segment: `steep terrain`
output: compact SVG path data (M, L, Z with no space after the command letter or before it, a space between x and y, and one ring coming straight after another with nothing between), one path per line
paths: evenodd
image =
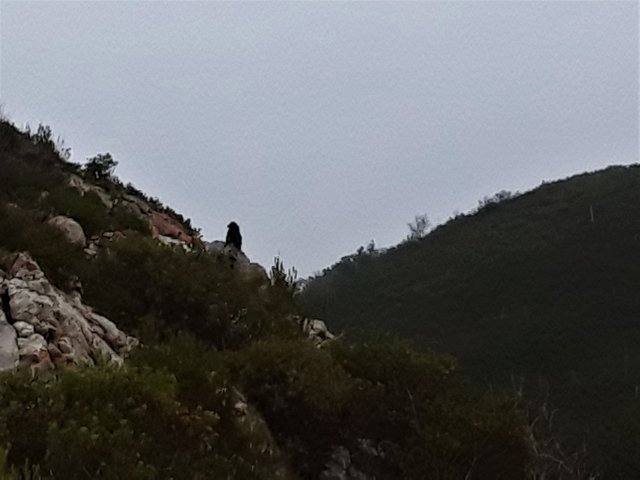
M576 446L586 440L592 461L607 472L605 478L635 478L640 470L640 408L638 390L640 383L640 186L640 166L610 168L543 185L523 195L495 197L472 214L457 216L419 240L407 241L387 251L349 256L307 283L301 298L307 312L324 318L333 330L344 330L354 338L372 330L391 332L412 339L415 344L452 353L460 358L467 371L481 382L511 388L523 385L529 398L542 401L548 396L552 406L559 409L558 424L573 437Z
M0 479L76 479L85 478L132 479L399 479L534 479L544 474L574 479L582 463L564 455L537 423L534 428L518 397L485 392L469 385L452 356L416 351L401 341L350 343L334 338L321 320L302 316L294 303L295 279L278 259L268 273L230 245L204 241L188 219L115 177L116 161L108 154L99 154L81 166L65 161L66 150L55 146L49 128L23 132L6 121L0 122L0 262L0 361L5 372L0 375Z

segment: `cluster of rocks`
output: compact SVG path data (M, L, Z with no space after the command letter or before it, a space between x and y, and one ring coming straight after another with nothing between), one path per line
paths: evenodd
M91 236L88 241L85 249L84 247L84 253L89 257L94 257L99 254L100 249L106 246L110 242L125 237L124 233L117 231L107 231L99 235Z
M43 369L50 369L60 365L71 363L106 361L121 364L124 356L137 344L137 340L118 329L115 324L103 316L97 314L89 307L83 304L78 293L65 294L50 283L36 262L28 254L22 253L17 255L8 272L0 271L0 371L14 368L20 365L31 366Z
M294 316L293 319L299 326L303 334L313 342L317 347L323 347L328 342L335 339L336 337L333 333L329 331L324 321L316 319L311 319L306 317Z
M102 235L95 235L87 238L81 225L75 220L69 217L58 215L47 220L48 224L56 228L62 232L70 243L84 247L84 253L89 257L93 257L97 255L101 247L105 246L105 243L125 236L122 232L114 231L107 231L102 233Z
M366 439L359 439L356 447L351 452L343 446L338 446L334 447L326 464L324 469L319 476L319 480L375 480L376 476L373 472L380 472L384 471L385 453L384 445L377 445L372 440Z
M165 245L179 245L189 252L199 241L182 223L167 213L155 210L148 202L134 195L123 193L114 198L102 187L90 184L77 175L70 175L68 184L75 188L83 195L89 192L96 194L108 210L118 207L125 210L149 226L152 236ZM79 233L74 239L73 243L79 243ZM71 230L78 231L74 225ZM91 244L86 247L91 249ZM64 230L70 230L66 226Z

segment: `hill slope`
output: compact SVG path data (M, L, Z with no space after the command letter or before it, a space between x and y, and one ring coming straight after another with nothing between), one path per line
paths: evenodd
M406 242L381 254L349 256L308 283L300 299L309 313L322 316L333 329L343 329L355 336L371 329L397 333L425 346L457 355L473 376L480 381L509 386L514 378L524 378L528 395L541 397L549 393L555 406L560 407L564 424L572 429L576 441L587 437L590 447L604 456L597 462L608 467L612 479L638 470L640 419L637 388L640 383L640 207L640 166L626 167L614 167L547 184L525 194L486 206L472 215L458 216L420 240Z
M0 480L25 478L190 479L221 478L248 479L472 479L511 480L533 478L533 472L559 470L539 452L546 439L531 428L518 399L471 388L450 356L416 351L401 342L350 344L325 336L320 348L302 334L299 323L315 329L322 323L300 318L293 302L294 284L279 260L268 274L222 242L205 243L183 217L116 178L111 155L98 155L82 166L66 162L44 126L33 135L0 121L0 358L9 372L0 373ZM79 337L82 345L113 336L115 326L140 341L138 348L124 336L117 360L103 356L106 348L75 349L78 355L61 356L67 352L71 315L87 333Z

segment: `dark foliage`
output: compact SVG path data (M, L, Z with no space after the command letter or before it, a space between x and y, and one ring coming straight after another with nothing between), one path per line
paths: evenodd
M72 479L90 478L133 479L181 478L267 478L275 462L269 455L254 451L238 451L231 447L240 439L246 439L248 433L229 423L221 424L222 411L182 403L174 375L159 371L101 367L70 369L61 372L56 379L46 382L21 374L4 375L0 384L0 443L10 446L8 461L15 465L36 464L47 478ZM210 404L222 405L230 399L227 389L211 390Z
M557 426L570 434L577 449L585 440L601 468L619 469L616 452L623 451L635 470L640 470L639 456L632 453L633 443L615 443L603 439L616 429L617 412L630 410L637 401L636 387L640 382L640 354L636 346L640 340L640 241L640 166L615 167L542 186L518 197L502 194L491 198L475 214L458 216L420 240L404 243L377 256L348 257L308 283L300 299L309 313L326 319L333 329L346 329L352 336L373 329L401 334L424 346L455 354L477 380L510 388L514 379L524 379L525 393L532 399L547 398L559 409Z
M514 402L476 393L455 374L454 362L451 358L416 352L401 342L387 342L370 345L349 345L337 342L330 352L317 349L307 342L258 342L247 349L229 355L229 366L243 388L264 415L272 431L291 458L294 466L303 478L311 478L321 470L334 445L344 445L356 452L358 440L364 438L386 444L387 457L378 461L373 472L379 478L417 479L430 478L510 479L523 478L530 453L524 435L526 423ZM368 463L377 459L368 459L360 468L366 469Z

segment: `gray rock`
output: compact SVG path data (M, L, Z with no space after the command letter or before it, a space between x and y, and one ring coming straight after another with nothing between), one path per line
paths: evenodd
M348 477L346 477L350 480L371 480L371 477L370 477L356 468L352 465L353 466L350 466L347 473L348 473Z
M137 208L141 213L148 214L151 212L151 207L143 200L133 195L124 194L122 199L129 203L137 206Z
M34 319L42 309L41 304L36 300L42 296L32 290L16 288L10 288L15 286L10 280L9 285L10 306L11 316L14 321L23 321L29 323L33 323Z
M37 263L27 255L17 255L9 271L9 275L14 279L20 280L24 282L44 278L45 276Z
M377 448L375 444L372 440L360 438L358 441L358 447L361 453L365 455L374 456L376 457L380 455Z
M107 209L111 210L113 206L113 202L109 194L103 189L101 187L93 186L91 189L92 192L96 194Z
M269 280L266 270L260 265L250 261L244 252L240 251L233 245L227 245L222 241L217 240L212 242L204 242L206 250L210 253L218 255L227 258L229 262L229 266L235 271L249 280L253 280L265 282Z
M68 241L74 244L84 246L87 240L81 225L76 221L71 218L63 216L57 216L48 220L47 223L53 226L63 232Z
M88 192L96 194L103 204L110 210L113 206L113 202L109 194L101 187L87 183L80 177L72 174L69 178L68 182L69 186L73 187L80 191L82 195Z
M329 331L325 323L321 320L308 318L304 317L294 316L293 320L297 322L303 334L309 338L314 343L318 346L322 346L327 342L335 339L335 335Z
M18 338L17 341L20 357L28 357L33 356L37 358L40 354L40 352L47 350L47 343L44 337L37 333L35 333L26 338Z
M57 343L57 346L62 353L66 354L73 355L75 352L72 345L71 339L68 337L64 336L59 339Z
M85 191L86 185L84 181L81 177L72 174L69 178L68 183L68 185L79 190L83 192Z
M10 370L15 368L18 364L19 360L19 351L17 343L17 337L16 330L7 321L4 314L0 309L0 371Z
M231 401L233 405L233 411L234 415L239 416L247 416L250 412L248 403L246 397L236 388L232 386L231 393Z
M13 327L16 331L18 336L21 337L26 338L30 336L35 333L34 326L26 322L22 321L16 321L13 325Z
M344 470L346 470L350 466L351 462L351 458L350 453L346 448L342 446L338 446L333 449L330 459L329 464L334 465Z
M178 246L182 248L187 252L189 252L193 249L184 241L167 236L163 235L158 235L157 240L164 245L169 246Z
M15 325L10 327L14 337L18 331L17 346L21 363L50 369L56 364L87 361L92 362L94 358L103 357L116 364L122 364L122 355L127 353L137 344L137 340L120 331L109 319L97 314L89 307L82 303L79 293L65 294L50 284L36 263L27 254L19 254L9 272L9 279L5 281L9 298L9 305Z
M348 470L351 463L350 453L345 447L339 446L334 448L327 463L325 464L325 468L321 473L319 477L320 480L349 480Z
M211 253L217 254L221 254L224 252L225 244L223 241L215 240L217 241L209 242L204 242L206 250Z
M349 480L347 472L343 470L327 468L321 472L318 478L320 480Z
M125 208L128 212L132 214L137 218L142 221L148 221L148 216L140 208L136 203L129 202L124 200L121 204L123 208Z

